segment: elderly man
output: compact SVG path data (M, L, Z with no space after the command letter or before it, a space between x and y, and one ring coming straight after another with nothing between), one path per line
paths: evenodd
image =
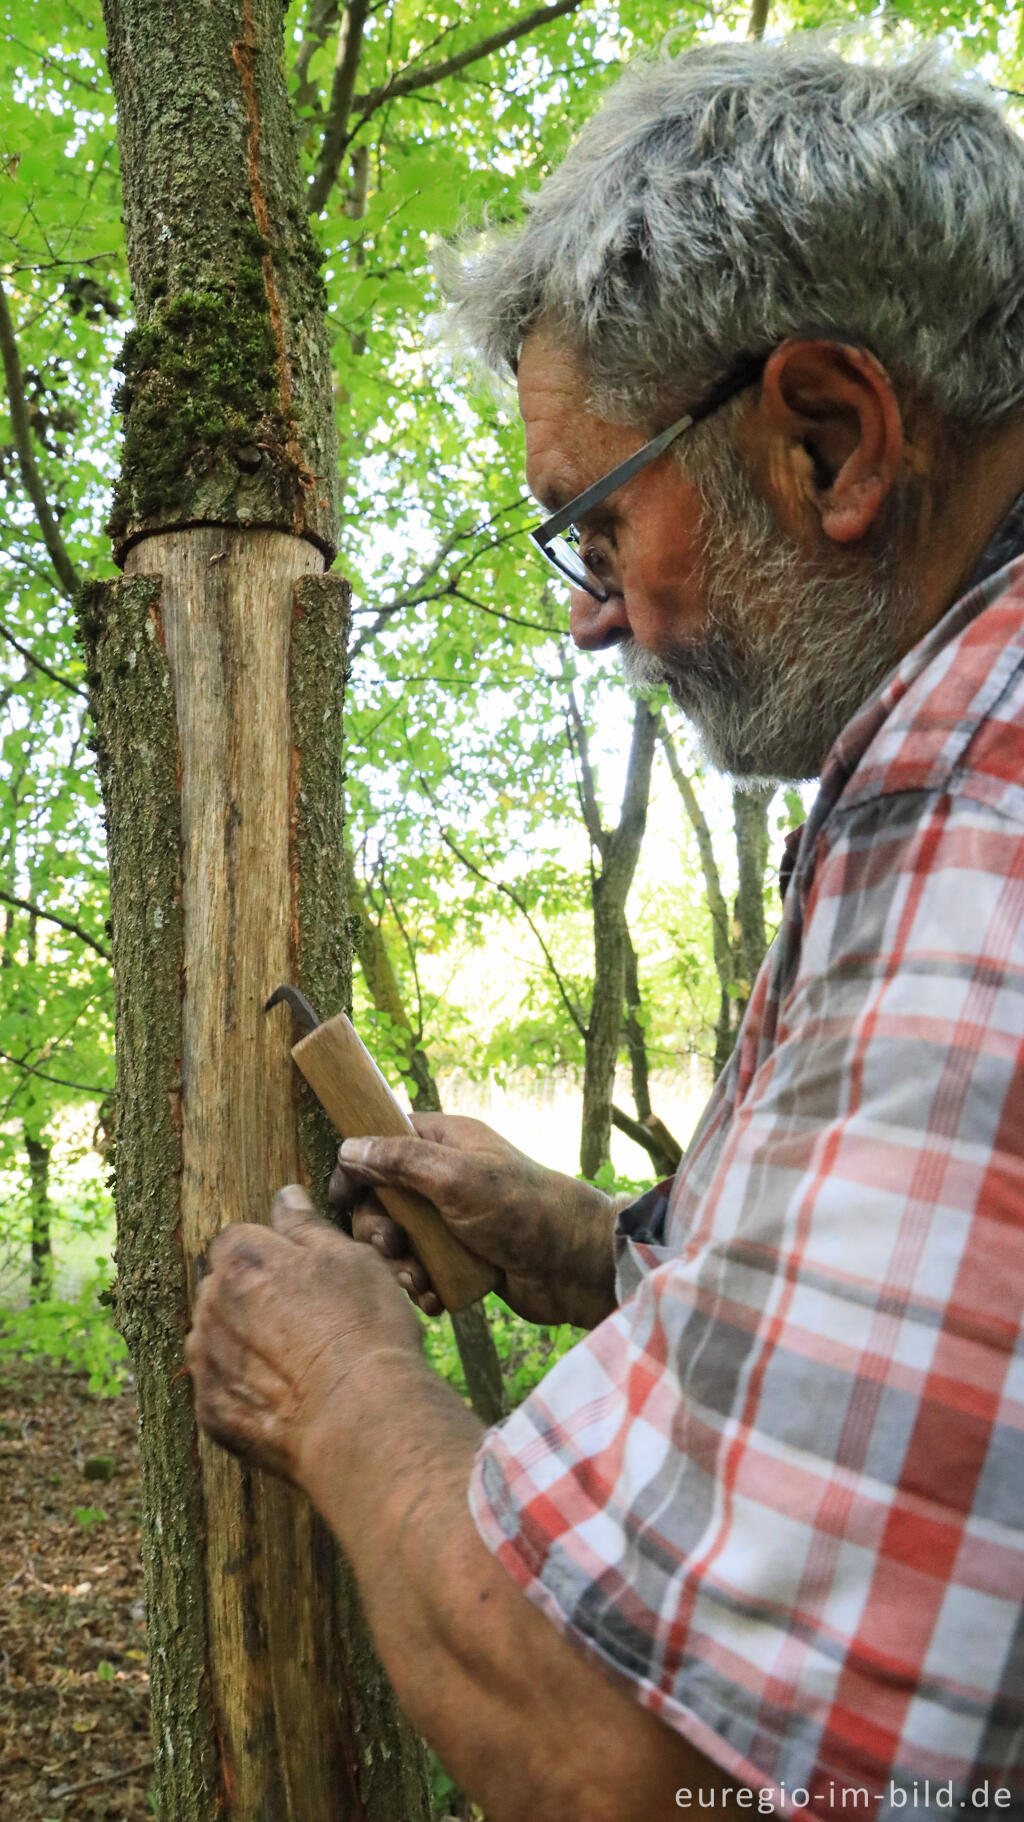
M457 286L458 314L487 360L517 372L530 487L551 515L534 539L570 583L572 636L588 650L617 643L638 686L666 684L718 764L741 775L822 779L791 865L782 930L757 982L739 1042L674 1183L619 1214L598 1191L539 1169L476 1123L426 1118L418 1140L346 1143L333 1195L352 1212L359 1245L314 1220L302 1191L283 1192L271 1231L236 1227L220 1237L190 1345L200 1418L215 1437L304 1486L351 1555L382 1655L408 1712L494 1822L649 1822L686 1809L1024 1813L1024 1359L1024 568L1015 505L1024 490L1024 148L980 93L948 83L928 62L868 68L801 46L722 46L628 73L531 206L525 228L469 261ZM422 1362L415 1319L394 1278L430 1309L437 1300L367 1189L391 1181L424 1189L470 1246L502 1268L505 1298L528 1319L578 1321L591 1331L508 1421L486 1434Z

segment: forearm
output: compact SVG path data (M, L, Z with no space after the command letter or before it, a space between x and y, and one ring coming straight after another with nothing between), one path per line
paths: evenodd
M359 1442L337 1442L328 1416L319 1422L306 1455L305 1488L342 1543L354 1567L379 1652L406 1712L493 1822L651 1822L674 1813L674 1790L681 1785L709 1788L720 1783L716 1769L597 1669L531 1604L481 1543L468 1511L465 1495L481 1427L455 1396L412 1355L378 1360L371 1384L359 1383Z

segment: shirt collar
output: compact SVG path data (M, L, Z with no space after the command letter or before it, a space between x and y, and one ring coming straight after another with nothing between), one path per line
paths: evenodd
M829 752L822 771L818 795L807 821L786 834L783 857L779 870L779 890L784 900L791 881L806 833L809 851L817 833L876 734L909 687L938 653L964 626L1003 592L1012 566L1024 553L1024 494L1019 496L990 539L972 573L965 593L910 651L848 723Z

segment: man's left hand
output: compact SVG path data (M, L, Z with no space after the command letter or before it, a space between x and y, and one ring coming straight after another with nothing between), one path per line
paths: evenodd
M291 1185L276 1196L269 1227L235 1223L218 1234L210 1249L208 1273L199 1288L185 1354L195 1383L196 1413L201 1426L223 1447L302 1485L306 1450L328 1403L340 1432L346 1409L358 1410L358 1400L338 1393L353 1372L372 1371L375 1358L398 1351L418 1356L421 1344L418 1320L380 1257L317 1218L305 1190Z

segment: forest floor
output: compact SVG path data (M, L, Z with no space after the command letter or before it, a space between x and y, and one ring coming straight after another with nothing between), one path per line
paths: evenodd
M130 1391L105 1399L88 1392L87 1378L46 1361L29 1363L0 1355L0 1822L153 1822L148 1792L153 1780L139 1519L140 1490L135 1403ZM114 1472L108 1481L85 1478L86 1464L104 1457ZM463 1800L446 1822L482 1816Z
M3 1822L145 1822L152 1815L146 1792L152 1781L145 1626L138 1524L139 1490L134 1401L128 1391L110 1400L90 1395L86 1379L48 1363L21 1363L6 1356L0 1362L0 1816ZM85 1478L87 1459L109 1457L114 1475L107 1482Z

